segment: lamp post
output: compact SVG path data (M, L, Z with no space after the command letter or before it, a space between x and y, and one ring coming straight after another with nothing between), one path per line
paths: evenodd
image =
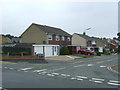
M84 30L83 35L86 35L86 31L91 29L92 28L88 28Z

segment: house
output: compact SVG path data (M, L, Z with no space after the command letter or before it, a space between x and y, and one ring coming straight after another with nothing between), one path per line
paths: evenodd
M21 43L21 42L20 38L16 37L12 37L14 38L11 38L11 42L14 43Z
M11 43L12 43L10 39L9 38L4 36L5 35L0 35L0 44Z
M24 43L28 43L43 44L48 44L63 45L71 45L71 35L68 33L59 28L51 27L52 26L41 25L33 23L25 30L26 31L22 33L21 38L21 42Z
M82 47L80 48L87 49L92 51L96 51L103 52L104 47L107 47L107 43L108 44L106 40L103 40L95 37L91 37L87 35L83 34L74 33L72 36L72 45L77 45Z

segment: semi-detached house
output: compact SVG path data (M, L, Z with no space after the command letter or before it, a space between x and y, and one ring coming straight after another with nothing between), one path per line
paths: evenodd
M95 37L91 37L87 35L83 34L74 33L72 36L72 45L82 46L80 47L84 49L85 48L87 48L89 50L103 52L103 50L108 44L107 40L103 40Z
M48 56L57 56L59 55L60 47L60 46L67 45L71 45L71 35L63 30L59 28L51 27L52 26L41 25L33 23L34 24L32 24L25 30L26 31L22 33L21 38L21 42L24 43L32 43L34 48L34 52L35 54L39 54L40 53L45 55L45 57Z

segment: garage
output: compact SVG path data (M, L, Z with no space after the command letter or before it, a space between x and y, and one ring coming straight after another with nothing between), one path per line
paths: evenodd
M59 47L60 49L59 45L43 45L39 44L35 44L33 45L34 49L34 53L37 54L44 54L46 56L44 57L54 56L58 56L59 54Z

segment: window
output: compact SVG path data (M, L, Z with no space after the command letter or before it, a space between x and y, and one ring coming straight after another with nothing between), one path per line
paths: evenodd
M59 41L60 39L60 37L58 36L56 36L56 41Z
M70 41L70 37L67 37L67 40Z
M92 45L96 45L96 41L92 41Z
M52 35L48 35L48 40L52 40Z
M66 40L65 39L64 35L63 37L62 35L62 41Z

